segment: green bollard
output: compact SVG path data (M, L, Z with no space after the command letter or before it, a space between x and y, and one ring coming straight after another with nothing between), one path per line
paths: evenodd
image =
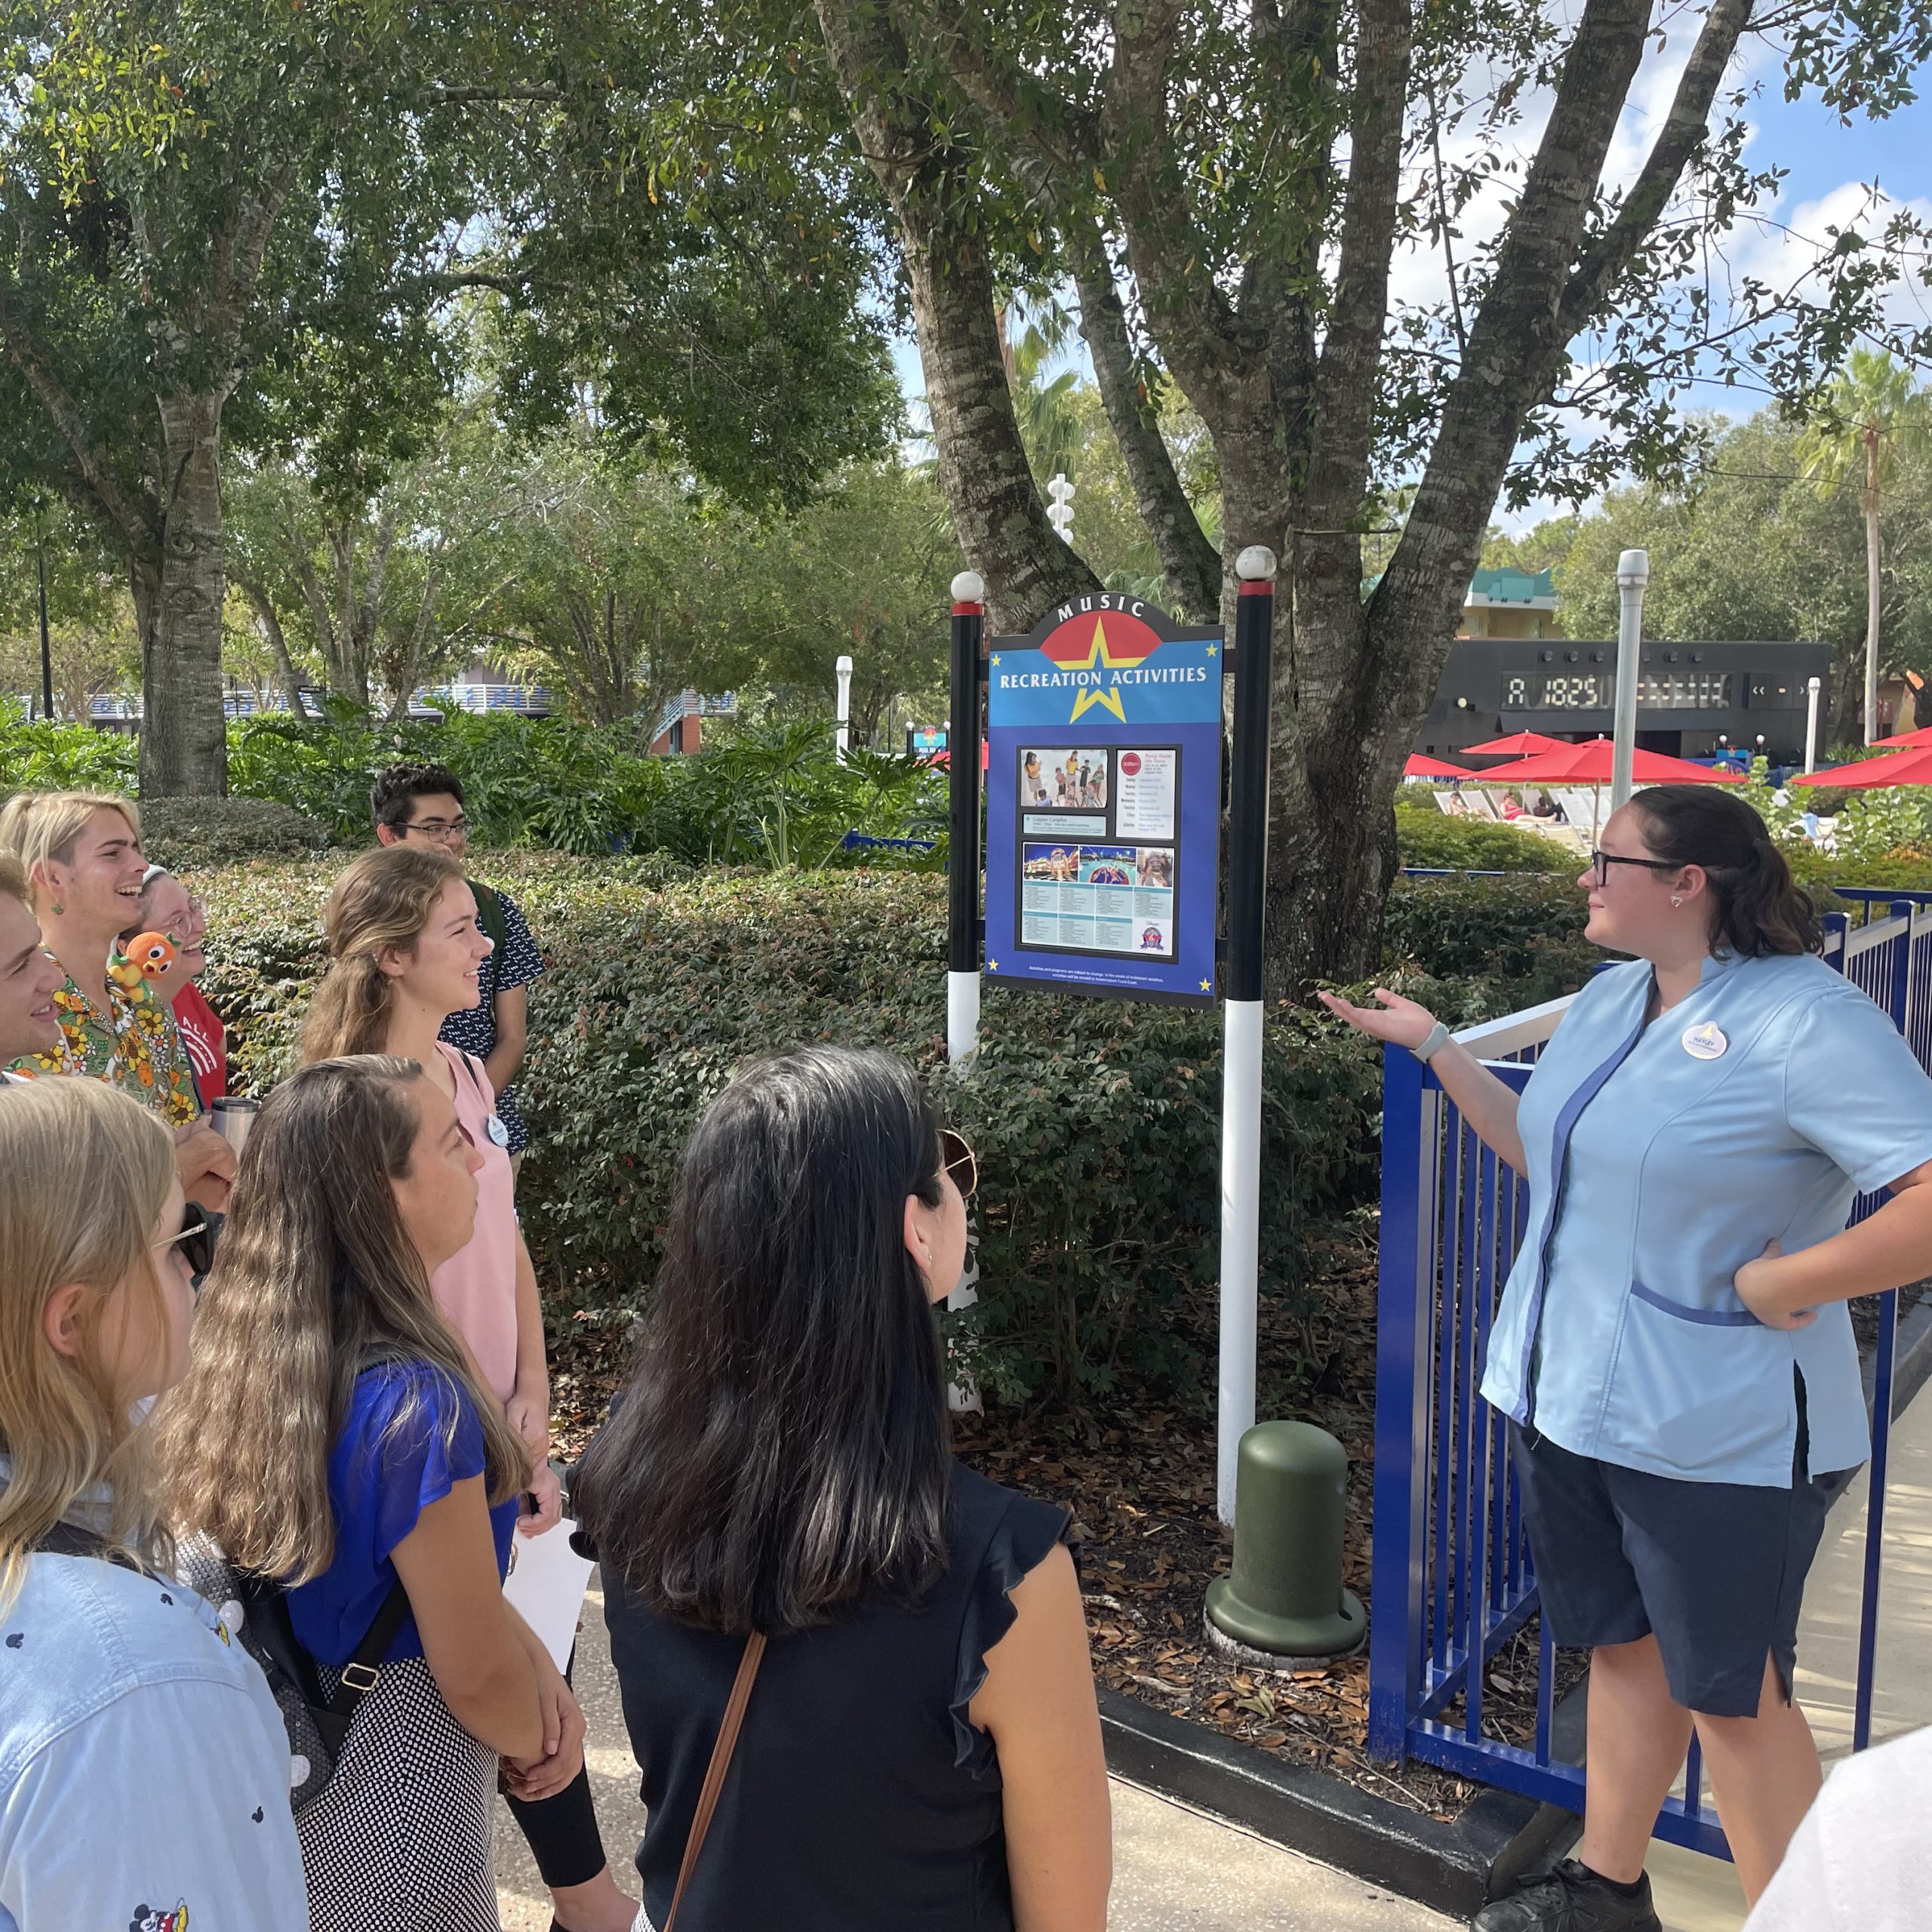
M1305 1423L1276 1420L1257 1424L1244 1433L1238 1444L1234 1560L1232 1574L1211 1583L1205 1601L1211 1635L1272 1659L1330 1657L1357 1647L1366 1635L1367 1614L1358 1597L1342 1586L1347 1460L1341 1444L1325 1430Z

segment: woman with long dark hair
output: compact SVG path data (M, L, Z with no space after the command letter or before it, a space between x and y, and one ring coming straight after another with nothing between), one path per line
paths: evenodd
M664 1927L727 1702L754 1634L766 1640L738 1739L679 1916L685 1932L768 1926L798 1932L1097 1932L1104 1925L1110 1863L1106 1777L1066 1513L998 1487L952 1459L941 1352L932 1309L962 1271L973 1160L903 1063L881 1053L816 1048L751 1063L708 1109L686 1150L664 1262L633 1380L580 1468L573 1494L604 1571L607 1621L650 1823L638 1856L648 1926Z
M1658 1932L1643 1865L1653 1826L1696 1729L1747 1899L1763 1891L1820 1784L1817 1749L1792 1693L1801 1592L1820 1541L1831 1476L1865 1460L1869 1437L1847 1303L1932 1272L1932 1085L1884 1012L1819 957L1820 922L1757 813L1715 785L1647 787L1611 816L1579 884L1589 893L1589 938L1632 959L1598 972L1570 1006L1519 1097L1419 1005L1378 989L1374 1008L1321 995L1331 1012L1430 1063L1472 1129L1527 1182L1530 1223L1491 1327L1481 1393L1504 1414L1546 1619L1558 1644L1590 1647L1589 1781L1578 1857L1478 1915L1483 1932ZM1890 1189L1892 1198L1854 1229L1845 1223L1857 1193Z

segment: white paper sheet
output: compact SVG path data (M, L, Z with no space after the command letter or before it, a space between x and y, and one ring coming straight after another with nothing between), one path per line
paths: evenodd
M577 1524L567 1517L543 1534L533 1538L518 1534L513 1537L513 1564L503 1586L506 1598L543 1642L560 1672L568 1669L592 1564L574 1552L569 1539Z

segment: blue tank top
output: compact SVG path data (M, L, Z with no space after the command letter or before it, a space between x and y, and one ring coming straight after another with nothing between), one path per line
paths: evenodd
M1008 1593L1066 1535L1067 1512L1007 1491L955 1463L948 1504L946 1571L915 1607L875 1600L839 1621L772 1641L762 1662L726 1783L679 1917L697 1925L786 1927L787 1932L1011 1932L1013 1923L1003 1824L1001 1779L992 1738L971 1724L968 1708L986 1678L985 1657L1016 1620ZM666 1922L691 1823L743 1647L743 1638L675 1625L644 1607L606 1570L605 1613L649 1824L636 1857L651 1922Z

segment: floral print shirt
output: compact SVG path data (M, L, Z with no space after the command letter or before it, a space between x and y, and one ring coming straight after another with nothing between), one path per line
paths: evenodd
M108 961L108 1010L103 1014L70 977L54 997L62 1035L61 1044L51 1053L29 1054L13 1062L12 1070L20 1074L81 1075L105 1080L157 1112L171 1128L192 1122L200 1112L190 1059L168 1008L131 962L117 952Z

